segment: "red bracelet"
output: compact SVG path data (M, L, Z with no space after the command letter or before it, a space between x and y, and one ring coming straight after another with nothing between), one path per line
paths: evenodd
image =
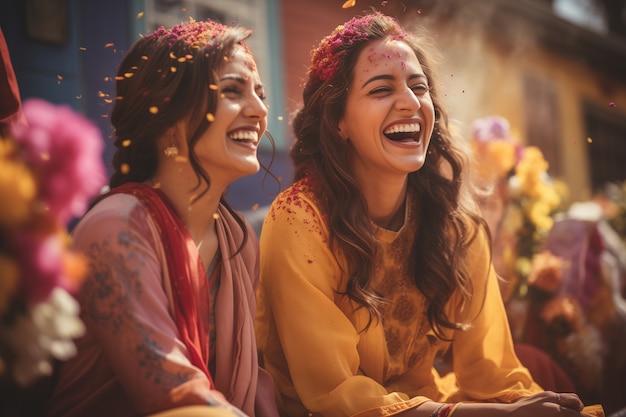
M448 414L447 417L452 417L453 414L462 403L460 402L459 402L455 404L454 405Z
M454 403L447 403L449 404L445 404L438 412L437 417L449 417L455 405Z

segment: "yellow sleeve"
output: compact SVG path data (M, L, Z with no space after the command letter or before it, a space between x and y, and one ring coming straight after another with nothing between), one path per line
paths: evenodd
M330 417L362 415L367 416L382 416L395 414L427 401L422 397L410 400L406 394L390 393L380 384L359 372L360 360L357 348L360 336L351 321L335 303L337 283L340 279L341 270L327 245L327 230L319 213L311 201L301 196L285 198L283 193L272 205L264 223L260 240L261 262L261 281L258 295L257 334L258 344L263 353L266 369L273 374L280 397L279 402L288 415L303 411L300 400L307 411Z
M453 344L454 369L457 375L461 396L477 400L510 402L544 390L534 382L528 370L521 364L514 351L512 338L507 316L502 299L496 275L489 259L489 243L485 232L481 229L468 251L474 294L470 302L466 317L472 325L468 331L456 332Z

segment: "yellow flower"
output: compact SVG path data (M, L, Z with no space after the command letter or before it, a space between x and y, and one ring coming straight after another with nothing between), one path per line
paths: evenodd
M0 140L0 195L2 195L0 202L0 225L7 227L14 227L23 223L30 218L32 205L36 195L36 185L35 180L31 172L25 164L12 158L14 147L12 142Z

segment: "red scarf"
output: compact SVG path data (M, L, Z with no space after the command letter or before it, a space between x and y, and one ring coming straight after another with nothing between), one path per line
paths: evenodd
M215 384L208 369L209 357L209 344L204 327L200 318L200 312L198 307L199 283L208 280L203 265L198 255L195 260L189 250L194 243L182 221L168 199L161 191L140 183L127 183L111 190L109 194L122 193L134 195L148 209L159 231L168 266L168 270L171 282L175 316L174 319L183 342L188 349L190 362L204 372L209 380L212 390ZM208 299L208 294L201 295Z

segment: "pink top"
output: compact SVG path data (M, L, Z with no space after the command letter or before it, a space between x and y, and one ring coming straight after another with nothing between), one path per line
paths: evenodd
M259 375L253 324L255 305L254 291L258 276L258 244L256 236L250 227L246 244L239 254L232 256L242 239L243 233L233 217L221 206L216 224L221 256L220 286L214 300L216 343L209 348L215 351L214 390L205 372L193 365L175 322L172 304L172 289L162 239L159 227L148 210L136 197L126 194L116 194L106 198L89 211L77 226L73 234L76 246L85 252L92 270L83 285L78 299L81 303L81 316L87 327L87 334L77 342L78 355L71 360L61 363L55 388L45 407L48 416L132 416L148 414L186 405L205 404L228 407L232 405L250 416L272 415L272 411L255 411L255 400ZM204 329L209 329L209 299L198 296L197 301ZM195 245L185 245L189 248L190 264L199 262ZM209 294L208 289L202 288L201 294ZM186 230L181 230L181 235L188 237Z

